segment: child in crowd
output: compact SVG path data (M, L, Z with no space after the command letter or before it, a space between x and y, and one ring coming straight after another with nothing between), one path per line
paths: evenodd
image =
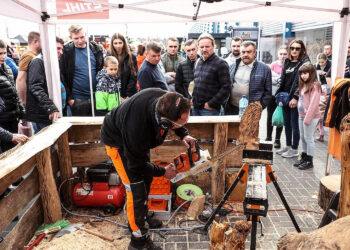
M321 91L320 84L317 80L316 70L312 64L308 62L302 65L299 70L299 98L298 102L299 124L299 128L301 136L302 142L302 152L300 161L294 165L303 170L313 167L313 160L314 148L315 144L313 136L315 129L320 117L319 104Z
M96 101L96 114L100 116L104 116L107 112L118 106L121 103L120 88L121 83L117 75L118 69L118 61L115 57L111 56L107 56L104 60L104 68L98 73L96 77L98 82L96 86L96 91L95 95Z
M319 129L319 135L316 139L321 142L325 141L324 140L324 134L323 119L327 104L329 97L330 88L328 87L325 75L331 67L331 62L329 62L327 57L325 54L321 53L317 55L317 64L315 64L315 66L317 73L318 81L320 82L321 86L321 94L319 106L320 114L320 119L316 127L317 128Z

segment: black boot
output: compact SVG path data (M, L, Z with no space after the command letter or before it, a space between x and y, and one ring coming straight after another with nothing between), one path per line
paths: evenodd
M153 241L151 240L149 235L143 236L139 238L135 237L132 234L130 243L128 247L128 250L162 250L162 248L158 246L154 245Z
M313 168L313 158L312 156L308 156L307 154L306 159L298 168L301 170L305 170L311 168Z
M282 147L281 146L280 140L276 139L274 143L274 148L278 149Z
M305 162L307 154L303 152L301 154L300 160L299 160L294 164L293 165L294 167L298 167L304 162Z
M146 220L148 224L150 229L152 229L161 228L163 224L162 221L154 218L152 218L154 214L150 215L152 216L147 216Z

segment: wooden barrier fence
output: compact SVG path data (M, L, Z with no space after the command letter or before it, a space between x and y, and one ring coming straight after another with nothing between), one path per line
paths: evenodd
M0 244L0 249L21 249L31 238L36 230L42 223L51 224L62 218L62 213L60 203L62 199L68 206L72 204L72 194L73 186L69 184L62 187L60 200L56 184L57 173L59 170L61 181L73 176L72 168L81 166L88 167L108 159L104 146L100 141L100 129L104 117L64 117L31 138L28 142L0 155L0 195L5 189L22 176L26 175L25 180L14 190L10 194L0 201L0 232L4 231L16 216L21 214L21 218ZM190 117L187 127L191 135L201 141L200 146L208 150L212 156L220 153L230 146L232 140L238 138L238 130L240 119L236 116L220 116L218 117ZM219 201L223 196L225 189L225 180L226 168L240 167L242 160L242 152L237 152L215 163L211 173L207 172L187 178L176 184L191 183L198 185L206 192L210 191L215 201ZM171 131L164 144L155 149L151 150L151 161L172 162L175 155L187 150L184 146ZM52 149L54 144L56 150Z

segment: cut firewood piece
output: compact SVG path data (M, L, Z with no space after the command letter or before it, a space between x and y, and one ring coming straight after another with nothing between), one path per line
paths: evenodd
M194 219L203 212L205 199L205 195L200 195L198 196L197 196L192 200L187 212L187 216Z
M321 208L325 211L326 210L330 200L335 192L340 189L341 183L341 179L340 175L330 175L324 177L320 179L320 184L318 198L318 203Z

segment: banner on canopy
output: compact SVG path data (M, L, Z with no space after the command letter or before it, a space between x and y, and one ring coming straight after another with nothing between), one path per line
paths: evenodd
M109 10L107 5L100 4L80 1L78 0L56 0L56 10L58 15L57 19L109 19ZM103 2L104 3L108 4L108 0L100 0L99 3ZM106 8L104 11L98 10L102 8ZM61 17L60 14L64 14ZM86 12L88 13L83 13Z

